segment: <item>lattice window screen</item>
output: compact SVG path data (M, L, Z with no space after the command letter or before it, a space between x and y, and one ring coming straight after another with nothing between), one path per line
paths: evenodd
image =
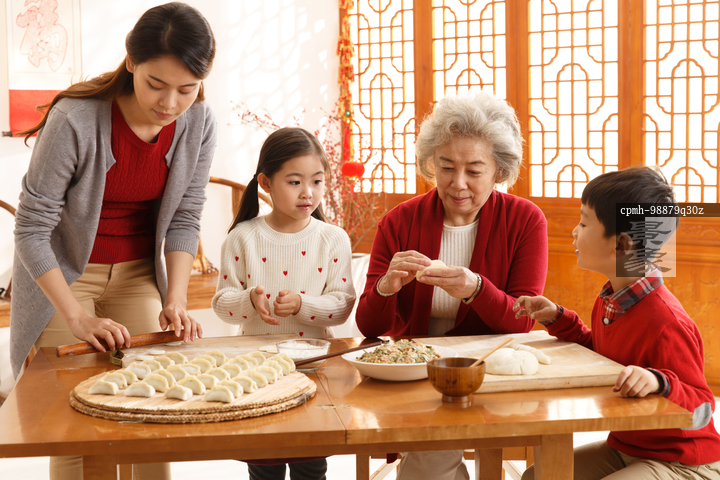
M435 99L441 98L447 94L451 95L477 88L486 89L501 98L506 98L506 72L505 1L434 0L433 8L434 39L433 43L435 82Z
M415 140L414 75L413 42L413 2L409 0L357 0L355 9L349 16L353 41L356 47L355 65L356 73L353 89L354 116L353 135L355 144L356 160L365 163L366 169L361 188L365 192L415 193L415 179L416 173L414 144Z
M617 86L618 66L618 25L616 0L570 1L531 0L529 4L530 114L528 147L530 163L530 195L536 197L579 197L588 180L604 172L618 169L618 90Z
M645 55L646 94L645 99L645 141L646 163L659 166L674 185L678 201L699 202L720 202L718 187L720 172L718 168L718 138L720 131L720 115L718 85L720 81L718 56L719 52L718 31L720 12L718 1L664 0L646 0Z

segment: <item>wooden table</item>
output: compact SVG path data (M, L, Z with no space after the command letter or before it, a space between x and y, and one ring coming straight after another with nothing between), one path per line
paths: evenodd
M117 464L228 459L244 459L475 448L482 449L482 478L499 478L502 446L540 446L542 455L536 462L541 465L543 477L560 480L572 478L572 437L574 432L689 427L692 423L692 414L659 396L650 396L643 399L623 399L606 387L500 393L476 394L468 408L443 403L427 380L407 383L387 383L363 377L349 364L337 356L310 376L319 386L316 397L301 407L268 416L211 424L175 425L116 422L83 415L69 407L68 395L77 384L91 376L112 368L106 353L56 359L51 349L41 349L0 410L0 457L83 455L85 479L117 479ZM360 339L334 339L332 351L356 345ZM271 343L272 336L261 336L259 343Z

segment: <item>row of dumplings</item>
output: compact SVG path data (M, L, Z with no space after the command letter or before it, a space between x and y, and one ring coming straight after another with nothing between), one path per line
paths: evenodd
M195 357L190 363L183 354L176 352L155 359L132 363L123 369L108 373L90 387L89 394L115 395L122 389L125 396L151 397L157 392L164 393L167 398L189 400L194 395L204 395L203 400L209 402L216 401L228 403L245 393L251 393L274 382L295 370L295 365L291 358L284 354L278 354L267 359L260 351L228 359L219 350Z

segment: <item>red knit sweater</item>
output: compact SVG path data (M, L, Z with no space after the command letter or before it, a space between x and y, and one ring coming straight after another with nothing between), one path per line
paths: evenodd
M494 190L480 211L478 230L469 269L480 274L483 279L481 290L471 305L460 304L454 328L447 335L470 335L529 332L535 322L527 317L516 319L511 305L519 295L540 295L544 287L547 269L547 222L540 209L530 201ZM356 316L358 328L365 336L392 335L427 335L434 287L413 280L392 297L381 297L376 290L376 284L385 273L394 254L401 251L416 250L432 259L438 259L443 226L444 207L434 188L429 192L401 204L386 214L379 223L372 249L365 289L359 301Z
M703 342L698 328L671 292L663 285L646 296L614 322L607 326L602 323L603 301L597 297L592 313L592 330L588 329L575 312L566 309L558 321L546 327L550 333L564 340L577 342L623 365L635 365L656 370L663 373L669 382L669 391L666 398L695 414L693 429L675 429L610 432L607 442L609 446L631 456L668 461L676 461L689 465L699 465L720 460L720 437L714 426L712 416L715 404L715 399L704 377L704 355Z
M89 263L113 264L145 258L153 256L155 251L155 222L153 208L154 201L162 196L168 173L168 168L165 158L173 139L175 122L162 129L155 143L148 143L139 138L127 124L115 102L112 107L112 127L111 142L112 152L116 162L107 172L103 201L98 229Z

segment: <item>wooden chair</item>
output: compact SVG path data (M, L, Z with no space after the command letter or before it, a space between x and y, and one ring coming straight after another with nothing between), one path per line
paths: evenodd
M218 278L218 269L207 258L204 254L202 246L202 241L199 242L197 254L193 264L193 269L199 273L191 275L188 287L188 302L187 307L189 310L210 308L212 299L216 290ZM239 209L242 196L246 189L245 185L229 180L217 177L210 177L210 183L228 186L232 189L232 212L234 217ZM272 201L269 196L260 191L258 193L259 199L271 208L272 206Z

